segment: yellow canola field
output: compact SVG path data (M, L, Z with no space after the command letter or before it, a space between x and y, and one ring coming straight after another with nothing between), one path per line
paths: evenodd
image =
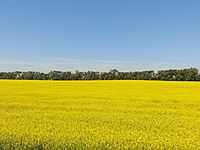
M200 149L200 83L190 82L172 82L150 81L24 81L0 80L0 149L92 149L164 149Z

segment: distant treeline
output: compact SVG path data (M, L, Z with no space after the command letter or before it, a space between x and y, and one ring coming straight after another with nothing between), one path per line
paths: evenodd
M155 72L151 70L152 71L131 72L121 72L115 69L111 70L108 72L88 71L83 72L77 71L73 72L69 71L64 72L60 71L52 71L48 73L44 73L32 71L24 72L19 71L11 72L0 72L0 79L7 79L28 80L155 80L176 81L200 81L200 77L199 70L195 68L190 68L188 69L183 69L179 70L175 69L166 70L162 70L155 73Z

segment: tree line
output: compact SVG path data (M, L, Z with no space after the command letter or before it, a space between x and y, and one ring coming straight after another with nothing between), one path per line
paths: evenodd
M22 71L8 72L0 72L0 79L6 79L27 80L154 80L175 81L200 81L200 77L199 70L196 68L191 68L187 69L183 69L179 70L175 69L166 70L162 70L155 73L153 70L148 71L122 72L119 71L115 69L113 69L108 72L88 71L83 71L85 72L78 71L78 70L74 72L70 71L62 72L64 71L50 71L49 73L45 73L34 71L20 72Z

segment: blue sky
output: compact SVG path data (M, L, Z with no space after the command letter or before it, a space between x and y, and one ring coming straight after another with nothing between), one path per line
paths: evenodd
M145 70L154 69L152 70L175 68L200 67L200 8L200 0L150 0L99 0L68 0L36 0L32 1L22 0L5 0L0 2L0 71L29 70L49 71L52 70L96 70L105 71L114 68L124 71L135 70Z

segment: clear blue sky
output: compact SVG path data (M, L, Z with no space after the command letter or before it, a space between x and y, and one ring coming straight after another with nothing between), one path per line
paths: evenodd
M15 70L24 70L28 69L44 71L56 69L64 69L103 70L107 70L114 67L120 70L161 69L188 67L199 67L200 61L200 0L102 0L16 0L2 0L0 3L0 71Z

